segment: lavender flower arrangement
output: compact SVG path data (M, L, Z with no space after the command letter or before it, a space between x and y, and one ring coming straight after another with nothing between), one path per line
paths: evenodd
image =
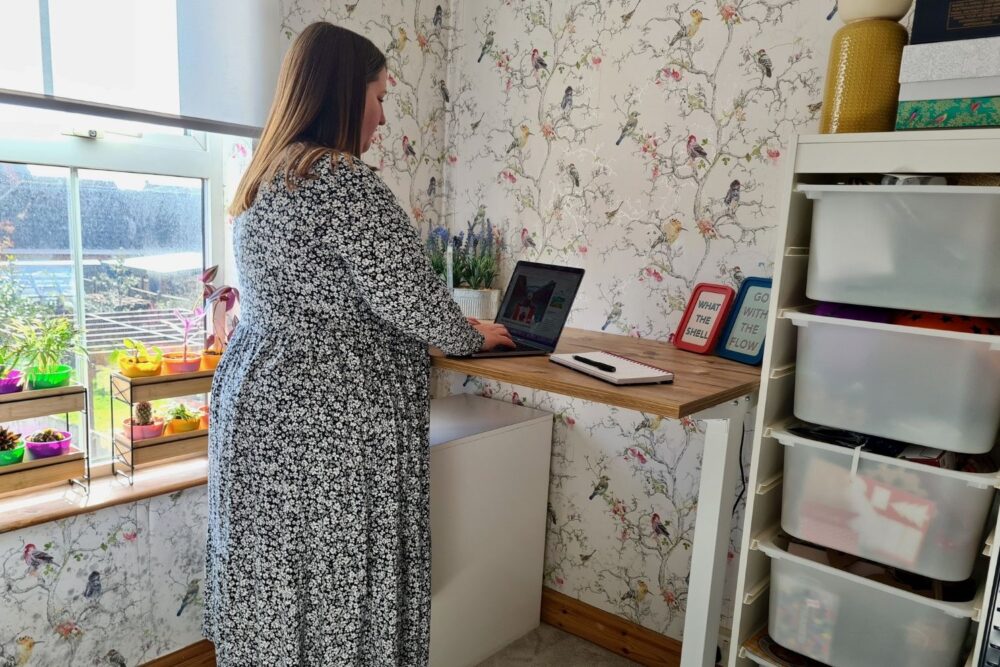
M479 224L480 231L474 222L470 222L466 231L450 237L448 230L440 226L431 231L426 243L432 266L437 274L445 279L447 268L447 250L449 241L453 249L453 287L465 287L476 290L491 289L499 271L500 256L503 248L501 237L488 219Z

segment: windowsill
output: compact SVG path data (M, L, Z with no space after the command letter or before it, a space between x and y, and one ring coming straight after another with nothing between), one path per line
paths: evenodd
M105 476L92 480L90 494L85 496L77 487L66 485L22 493L0 500L0 533L11 531L69 517L202 485L207 482L208 464L207 456L154 465L144 469L136 470L132 487L120 477Z

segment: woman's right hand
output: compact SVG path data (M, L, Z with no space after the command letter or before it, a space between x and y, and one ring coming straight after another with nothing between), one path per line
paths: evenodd
M512 348L516 347L506 327L501 324L491 323L482 323L478 322L472 327L484 336L484 341L480 351L488 351L500 346Z

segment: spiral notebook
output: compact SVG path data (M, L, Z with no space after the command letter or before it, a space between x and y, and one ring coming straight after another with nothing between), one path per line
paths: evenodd
M627 385L653 383L672 383L675 376L672 372L615 354L603 351L592 351L592 352L553 354L549 357L550 361L587 374L616 385ZM614 368L612 372L584 362L579 361L573 357L583 357L593 362Z

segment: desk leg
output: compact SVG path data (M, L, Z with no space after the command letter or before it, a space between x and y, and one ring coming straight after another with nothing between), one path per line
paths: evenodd
M693 415L695 419L707 421L702 461L697 513L692 552L692 560L682 645L681 667L711 667L715 662L720 622L723 591L732 517L732 506L735 498L739 467L739 444L749 401L749 397L721 404Z

